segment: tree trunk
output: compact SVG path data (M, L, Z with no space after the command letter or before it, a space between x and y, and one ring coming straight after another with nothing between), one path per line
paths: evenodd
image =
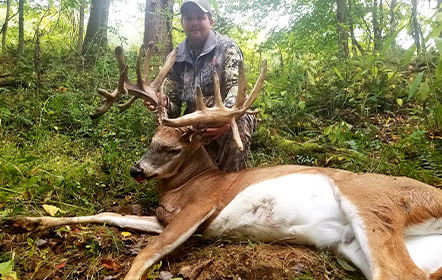
M78 37L77 50L78 54L81 54L82 52L83 45L84 27L84 19L85 5L85 1L87 0L79 0L81 1L80 5L79 18L79 30Z
M380 52L382 48L382 42L380 26L379 20L378 5L378 1L376 0L374 0L373 3L372 9L373 21L374 49L375 52Z
M19 0L19 37L18 52L19 56L22 56L24 53L24 0Z
M102 0L102 8L100 18L100 24L101 28L100 30L102 34L102 42L101 47L102 45L105 49L106 48L108 43L107 38L108 19L110 6L110 0Z
M345 27L346 23L346 19L347 9L346 5L345 0L338 0L336 1L337 5L337 18L338 24L337 28L338 36L338 43L339 55L344 58L347 58L349 54L348 39L348 33Z
M107 48L107 31L108 17L110 4L110 0L92 0L90 11L90 15L87 27L87 29L83 44L83 54L94 55L98 54L99 50L102 49Z
M156 46L156 53L160 55L163 58L165 58L169 52L173 50L171 33L170 31L171 27L171 23L173 12L172 8L173 6L173 0L146 0L145 17L145 24L144 37L143 41L146 46L151 42Z
M412 16L411 14L412 20L412 36L416 45L417 53L419 53L422 51L421 50L420 29L417 17L417 0L412 0Z
M357 56L357 51L358 49L362 56L364 53L364 51L362 47L358 42L355 37L354 30L354 18L353 11L352 0L348 0L348 13L349 21L350 33L352 45L352 51L354 56Z
M394 11L395 7L396 9L397 4L397 0L391 0L390 7L390 36L394 36L393 35L397 30L397 26L396 19ZM393 40L392 45L393 46L397 45L396 44L396 40Z
M5 52L6 44L6 37L8 25L8 23L10 15L10 7L11 1L9 0L7 0L7 5L6 12L5 21L3 25L1 30L2 36L2 51Z

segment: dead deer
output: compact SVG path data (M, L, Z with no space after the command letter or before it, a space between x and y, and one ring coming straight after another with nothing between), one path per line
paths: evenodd
M14 231L36 231L62 225L78 223L102 223L160 235L139 253L125 279L130 280L142 279L150 267L176 248L196 232L200 232L204 237L243 237L262 242L279 242L327 248L345 257L358 267L368 279L381 280L407 280L442 279L442 191L431 186L412 179L374 174L357 174L342 170L316 167L296 166L280 166L250 169L227 174L218 170L207 154L203 145L208 139L204 132L205 127L230 123L240 149L241 144L235 123L237 118L248 111L261 88L266 70L265 63L250 96L246 98L246 84L243 63L240 64L238 97L235 106L230 109L223 106L219 90L219 81L215 74L215 107L206 108L199 87L196 95L198 107L196 112L176 119L168 119L162 104L163 95L161 86L159 95L154 94L173 63L175 53L171 54L157 78L151 83L140 78L141 53L137 60L137 85L130 84L127 79L127 71L121 49L116 51L121 73L118 87L113 94L101 91L108 100L104 108L97 110L98 114L105 113L119 93L129 92L135 96L156 104L159 125L146 154L130 169L130 174L140 182L149 179L159 180L159 205L156 211L156 217L123 216L111 213L104 213L94 216L70 218L27 218L12 220L8 229Z

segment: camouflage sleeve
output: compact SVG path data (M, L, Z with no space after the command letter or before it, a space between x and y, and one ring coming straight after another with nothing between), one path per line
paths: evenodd
M181 112L182 102L179 98L178 95L179 87L178 83L174 77L172 70L167 77L167 81L165 85L165 92L167 92L168 100L167 110L169 119L170 118L176 118L180 116Z
M227 48L225 53L225 57L223 62L224 86L225 84L227 94L224 103L226 107L233 107L234 103L235 103L238 90L238 62L244 58L240 49L236 43L234 43Z

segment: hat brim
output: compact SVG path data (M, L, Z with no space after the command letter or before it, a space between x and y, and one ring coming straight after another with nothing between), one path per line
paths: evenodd
M186 7L190 6L187 4L194 4L198 6L204 13L211 13L208 10L198 3L192 1L188 1L186 2L181 6L180 11L182 14L185 10L185 6Z

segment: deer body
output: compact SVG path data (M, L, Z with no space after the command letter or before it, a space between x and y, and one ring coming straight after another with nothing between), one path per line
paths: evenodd
M134 167L146 178L160 178L160 205L157 211L157 217L167 228L177 220L183 230L188 229L187 220L180 214L189 208L198 209L202 217L215 208L212 215L202 222L200 230L205 238L224 237L233 238L244 237L263 242L281 242L332 249L343 255L361 269L368 279L427 279L442 266L442 191L412 179L374 174L357 174L342 170L300 166L279 166L253 169L227 174L217 170L201 145L185 147L190 151L184 156L184 160L170 158L157 147L163 147L165 134L180 133L175 128L160 127L153 139L150 148L155 157L148 154ZM167 167L155 162L160 158L167 158ZM171 144L175 147L183 144ZM176 162L177 166L168 164ZM166 174L166 179L160 174Z

